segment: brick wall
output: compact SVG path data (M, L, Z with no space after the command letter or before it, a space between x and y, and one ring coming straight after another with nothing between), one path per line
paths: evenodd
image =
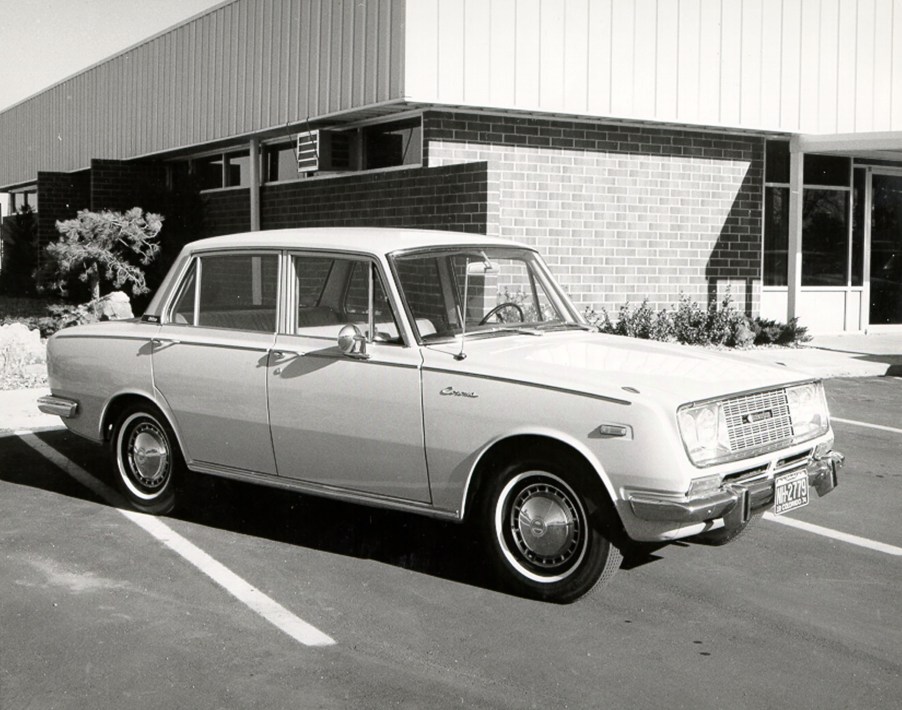
M424 118L425 151L430 168L476 161L487 164L491 211L487 225L490 234L537 245L578 305L614 310L626 301L637 304L647 297L657 308L675 304L683 292L702 302L722 295L728 285L738 307L755 314L759 306L762 214L763 139L690 131L458 113L428 112Z
M231 188L203 193L200 198L203 206L203 221L202 230L205 237L244 232L250 231L250 196L248 188Z
M359 173L325 179L313 179L263 187L261 197L261 222L264 229L331 226L383 226L450 230L484 234L491 211L488 206L488 180L485 165L479 162L435 168L420 168L372 173Z
M38 225L38 241L41 249L49 243L58 239L59 234L55 227L56 221L75 218L78 211L90 207L90 174L86 171L77 173L38 172L37 187L39 199L39 208L37 213Z
M96 211L105 210L124 211L139 205L146 211L159 212L165 199L166 187L166 177L165 166L159 163L141 163L95 159L91 161L90 182L90 208Z

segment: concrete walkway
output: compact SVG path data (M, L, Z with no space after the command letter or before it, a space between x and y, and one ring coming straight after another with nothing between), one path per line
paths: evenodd
M860 335L815 336L812 341L798 348L759 348L742 352L743 357L749 357L765 363L780 364L822 378L841 377L902 376L902 332Z
M740 356L766 363L782 365L820 378L844 377L902 376L902 332L887 334L817 336L809 343L799 348L760 348L736 352ZM0 391L0 432L8 432L24 428L32 429L61 426L60 418L39 412L36 405L36 399L50 391L44 389L33 389Z

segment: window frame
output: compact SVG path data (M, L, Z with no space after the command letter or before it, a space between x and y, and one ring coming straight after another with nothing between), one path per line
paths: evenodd
M297 290L297 280L296 259L305 257L368 263L370 267L368 271L371 277L375 274L380 278L391 318L394 322L401 342L384 342L375 339L374 289L372 279L370 280L366 338L368 345L383 345L412 347L408 323L404 320L405 310L399 306L398 299L382 260L375 255L357 252L310 249L289 249L284 252L285 263L283 270L285 277L283 295L285 306L283 310L285 333L295 337L306 337L334 341L331 337L299 333L297 323L297 314L299 307L299 294ZM350 271L346 283L342 284L341 299L344 305L351 280ZM334 263L330 269L330 276L335 268ZM328 285L324 284L324 292Z
M282 333L283 313L283 275L284 249L242 248L240 249L220 249L193 253L182 270L163 310L163 324L195 329L224 330L231 332L273 335ZM276 257L276 287L274 325L272 331L198 324L200 312L200 299L203 274L203 258L229 257L227 256ZM176 320L175 310L185 292L193 274L194 278L194 305L192 323L181 323Z

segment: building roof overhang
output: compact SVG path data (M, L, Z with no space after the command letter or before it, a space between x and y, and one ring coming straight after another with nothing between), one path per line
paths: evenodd
M898 161L902 162L902 131L887 131L883 132L820 134L800 134L792 137L789 149L793 152L848 156L865 159Z

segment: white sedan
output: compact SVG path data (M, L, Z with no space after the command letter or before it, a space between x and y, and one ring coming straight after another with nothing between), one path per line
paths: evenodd
M68 328L49 339L48 362L51 394L38 402L42 411L60 415L70 431L110 447L116 479L135 508L163 515L175 506L179 480L188 470L457 521L473 520L484 534L485 550L502 582L515 593L558 602L574 601L617 571L624 541L664 541L691 537L720 544L737 536L755 514L771 507L777 515L808 504L810 487L823 496L834 488L843 457L835 451L822 383L784 368L757 366L730 356L597 333L575 308L535 250L520 244L478 235L391 229L339 228L267 231L200 240L185 246L142 318Z

